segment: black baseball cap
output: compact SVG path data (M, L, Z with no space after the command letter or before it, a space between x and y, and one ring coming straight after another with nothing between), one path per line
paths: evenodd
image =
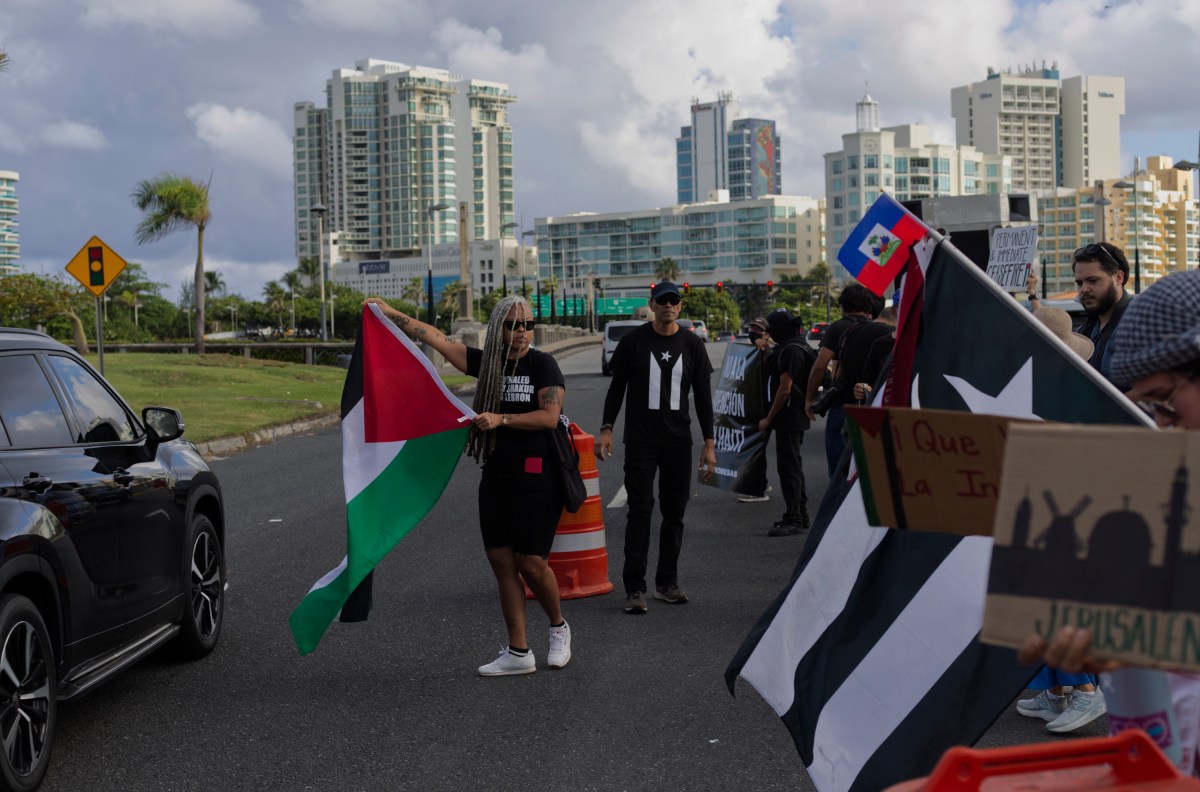
M682 297L681 289L674 283L669 281L664 281L654 284L651 294L651 299L657 299L662 296L673 294L677 296Z

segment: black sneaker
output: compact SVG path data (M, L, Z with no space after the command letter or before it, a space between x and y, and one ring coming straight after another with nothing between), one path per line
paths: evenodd
M768 532L768 536L775 537L790 536L799 535L804 529L803 525L792 523L787 523L780 521L775 524Z
M645 614L647 611L646 601L643 592L633 592L627 594L624 608L626 613L636 615Z
M677 584L670 584L670 585L656 588L654 595L656 599L662 600L671 604L684 604L688 602L688 598L685 592L679 588Z

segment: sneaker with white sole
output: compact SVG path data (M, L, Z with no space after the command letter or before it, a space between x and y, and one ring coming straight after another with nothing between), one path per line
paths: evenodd
M496 660L479 668L477 673L481 676L497 676L531 674L537 670L534 653L530 650L523 656L514 655L506 645L501 651Z
M647 607L644 592L631 592L627 594L624 609L627 614L638 615L647 613Z
M568 623L564 620L563 625L559 627L550 626L549 631L549 649L547 657L548 667L552 669L560 669L566 666L572 657L571 646L571 631Z
M686 604L688 601L688 595L674 583L673 583L667 586L657 587L654 596L657 599L673 604Z
M742 503L765 502L770 500L770 496L765 493L759 496L749 495L738 495L737 500Z
M1047 729L1054 733L1065 733L1073 731L1091 722L1106 713L1106 703L1103 693L1098 689L1090 694L1075 690L1069 694L1066 708L1062 714L1047 724Z
M1043 690L1034 697L1017 701L1016 709L1019 714L1027 717L1038 718L1048 722L1053 721L1063 714L1066 708L1067 696L1051 697L1048 691Z

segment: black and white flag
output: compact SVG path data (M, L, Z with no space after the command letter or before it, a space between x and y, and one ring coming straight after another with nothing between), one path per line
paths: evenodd
M874 790L927 774L949 746L974 743L1022 690L1036 669L1020 666L1013 651L979 643L992 539L869 527L857 483L845 481L846 459L839 478L830 484L791 582L755 625L725 673L731 693L738 675L750 683L770 704L789 729L809 773L820 792ZM1145 423L1138 409L948 242L916 246L924 282L923 308L919 308L920 333L912 355L911 406L1080 423ZM907 279L916 286L920 272Z

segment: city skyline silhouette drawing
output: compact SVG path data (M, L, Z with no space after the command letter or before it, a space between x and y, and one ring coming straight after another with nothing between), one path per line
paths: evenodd
M1121 494L1121 507L1093 516L1093 497L1082 494L1069 511L1063 511L1050 489L1041 491L1051 516L1044 526L1035 526L1033 504L1028 488L1014 511L1011 536L995 536L988 591L992 594L1121 605L1158 610L1183 610L1200 613L1200 553L1184 550L1184 539L1192 509L1188 504L1189 469L1181 462L1166 489L1167 501L1156 506L1142 507L1153 496ZM1085 542L1078 529L1094 516L1094 522ZM1156 545L1154 521L1159 520L1161 545ZM1035 528L1041 529L1030 543Z

